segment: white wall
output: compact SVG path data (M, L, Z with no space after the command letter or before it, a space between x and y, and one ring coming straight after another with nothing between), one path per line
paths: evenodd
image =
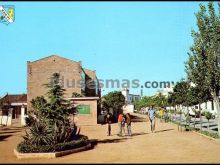
M125 97L125 101L128 101L129 100L128 95L128 90L122 90L121 92L124 96Z
M6 116L0 116L0 123L1 125L5 125L10 126L12 122L11 123L12 119L13 118Z
M123 106L123 112L126 113L133 113L134 111L134 105L129 104L125 106Z

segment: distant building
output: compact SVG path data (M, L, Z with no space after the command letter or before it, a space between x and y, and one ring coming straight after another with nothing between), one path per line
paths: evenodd
M78 107L79 115L78 113L79 123L81 122L93 124L97 123L98 103L101 95L101 91L95 83L98 83L98 78L97 80L96 72L88 69L83 68L81 62L78 62L55 55L52 55L45 58L40 59L32 62L28 61L27 64L27 107L29 112L32 109L30 101L38 96L45 96L46 98L47 88L42 85L49 82L51 77L53 73L60 73L61 82L65 91L65 98L71 100L74 105L79 105ZM77 98L73 97L73 93L81 94L84 97ZM92 88L87 87L89 83Z
M132 104L136 101L140 100L141 98L141 96L139 95L131 94L129 93L129 89L126 88L124 89L120 92L124 95L125 99L125 105L123 107L123 111L126 112L134 112L134 104Z
M25 125L25 118L27 114L27 95L25 94L19 94L15 95L7 94L5 96L1 97L1 100L3 100L3 105L1 109L0 110L0 125L6 125L10 126L11 125L15 125L19 126L21 125Z
M124 95L126 103L128 104L132 104L133 102L141 99L141 96L140 95L132 94L129 93L129 89L126 88L124 89L120 92Z

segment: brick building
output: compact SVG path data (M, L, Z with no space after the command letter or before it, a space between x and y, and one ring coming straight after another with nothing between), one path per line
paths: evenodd
M34 97L40 96L45 96L46 98L47 88L43 84L49 83L50 78L53 73L59 73L61 77L61 82L65 91L65 98L70 99L75 105L79 105L79 111L78 118L81 123L97 123L97 111L99 111L98 102L101 95L101 91L97 86L93 86L92 90L85 85L89 83L94 85L94 82L98 82L97 75L96 77L96 72L88 69L83 68L81 62L78 62L55 55L52 55L45 58L40 59L32 62L28 61L27 64L27 105L28 111L32 109L30 102ZM76 98L71 94L76 93L83 95L85 97ZM79 82L82 84L84 85L80 85Z
M0 109L0 125L12 125L16 126L25 125L25 119L27 112L27 95L25 94L7 94L1 98L1 101L3 101L3 104Z

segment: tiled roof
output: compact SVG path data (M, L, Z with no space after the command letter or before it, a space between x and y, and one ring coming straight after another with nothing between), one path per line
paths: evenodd
M11 95L9 94L7 95L1 99L5 99L7 102L14 103L26 103L27 101L27 94L23 94Z

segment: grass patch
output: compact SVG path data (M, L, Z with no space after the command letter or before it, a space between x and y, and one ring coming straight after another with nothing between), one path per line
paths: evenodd
M218 139L220 138L218 134L219 133L213 133L203 130L198 130L200 131L196 131L198 132L205 135L213 138Z
M217 139L219 139L220 137L218 134L218 133L209 132L205 130L201 130L198 128L190 127L189 125L183 124L180 125L179 121L170 121L170 122L180 126L184 127L186 131L195 131L204 135Z

